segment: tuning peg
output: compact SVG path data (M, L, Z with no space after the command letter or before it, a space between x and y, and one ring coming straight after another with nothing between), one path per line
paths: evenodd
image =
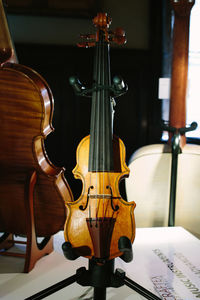
M95 42L80 42L82 43L77 43L78 48L79 47L86 48L94 47L95 46Z
M124 37L125 35L125 31L120 27L119 27L115 29L114 32L115 35L120 37Z
M111 31L109 32L110 38L111 41L117 43L119 45L125 44L127 42L125 34L125 31L121 28L117 28L113 31Z
M114 32L114 36L113 41L120 45L125 44L127 41L125 34L125 31L121 28L116 28Z
M81 34L80 37L85 39L88 40L95 40L96 39L96 35L94 34Z
M96 36L95 34L82 34L81 33L80 38L85 39L85 41L78 43L77 44L78 48L79 47L87 48L95 46Z

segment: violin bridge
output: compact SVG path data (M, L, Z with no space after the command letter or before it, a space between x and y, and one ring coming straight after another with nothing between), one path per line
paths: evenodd
M89 194L88 197L92 199L119 199L122 197L113 197L112 195L108 194L96 194L98 195L93 194Z

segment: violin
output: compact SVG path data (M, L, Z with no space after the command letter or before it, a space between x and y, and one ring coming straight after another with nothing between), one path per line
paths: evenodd
M113 84L111 84L110 63L110 57L109 53L110 43L114 42L121 45L126 42L125 31L118 27L115 31L110 31L111 18L104 13L100 13L93 19L93 23L96 28L96 34L82 35L85 41L77 45L80 47L95 47L94 60L93 81L93 85L91 89L85 88L76 77L70 77L70 83L78 96L92 96L90 134L82 139L77 147L76 156L77 163L73 171L74 177L82 181L82 192L79 198L73 202L66 202L67 212L67 217L64 229L64 234L66 243L63 246L64 254L67 247L73 249L74 259L79 256L83 256L90 259L94 258L99 262L110 260L123 255L122 244L128 243L132 245L135 237L135 225L134 214L135 202L126 202L121 196L119 190L119 184L122 179L128 176L129 170L125 162L125 147L121 139L113 134L113 115L114 97L119 96L127 91L127 86L120 77L116 76L113 79Z
M2 1L0 1L1 26L0 31L1 38L0 43L0 122L1 126L0 135L1 144L0 151L0 231L8 233L23 235L27 235L27 219L29 220L27 207L28 199L28 186L35 181L32 197L33 197L34 213L35 232L37 236L46 237L50 236L63 229L66 217L65 201L72 201L73 197L70 188L64 175L64 168L54 166L48 157L44 143L45 138L54 130L52 123L54 104L53 96L49 86L42 76L32 69L17 63L14 50L10 36L3 7Z

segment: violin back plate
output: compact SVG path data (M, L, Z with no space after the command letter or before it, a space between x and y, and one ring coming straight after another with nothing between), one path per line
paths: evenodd
M36 170L37 175L37 179L34 191L35 225L37 235L42 236L52 235L63 228L66 216L65 201L73 199L70 189L64 176L64 169L56 167L50 162L44 147L44 140L49 133L53 130L51 123L53 112L53 98L50 90L47 84L43 78L33 70L21 65L13 64L5 64L0 70L0 109L1 113L0 117L1 123L0 137L1 141L0 154L0 196L1 200L0 211L0 231L18 234L22 234L26 232L25 223L25 216L26 212L24 202L27 201L26 185L31 174Z

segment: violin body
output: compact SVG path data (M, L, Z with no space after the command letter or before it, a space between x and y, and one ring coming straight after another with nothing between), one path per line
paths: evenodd
M27 193L26 186L31 174L36 170L37 178L34 190L34 205L35 227L37 236L49 236L63 229L66 215L65 201L71 201L72 197L71 191L64 176L64 169L56 167L52 164L47 155L44 144L44 140L53 129L52 125L53 109L53 97L50 89L45 81L38 73L27 67L13 63L3 63L0 68L0 121L1 125L0 136L1 141L0 154L0 231L18 234L26 234L26 193Z
M70 242L77 254L85 256L89 258L93 257L98 258L111 259L122 255L119 250L118 246L118 242L123 233L133 243L135 236L135 225L134 214L135 202L127 202L123 200L119 192L119 183L121 179L128 176L129 170L125 162L125 147L122 141L114 135L113 143L114 153L116 153L114 164L115 168L113 172L99 172L97 173L88 171L88 165L90 136L86 136L80 143L77 149L77 164L73 172L76 179L82 180L83 186L82 193L78 200L66 203L68 212L67 219L65 226L65 240ZM87 207L86 210L81 210L80 207ZM113 210L112 206L120 209ZM110 186L112 186L112 195L111 193ZM90 203L87 206L87 200ZM90 188L89 195L87 194Z

